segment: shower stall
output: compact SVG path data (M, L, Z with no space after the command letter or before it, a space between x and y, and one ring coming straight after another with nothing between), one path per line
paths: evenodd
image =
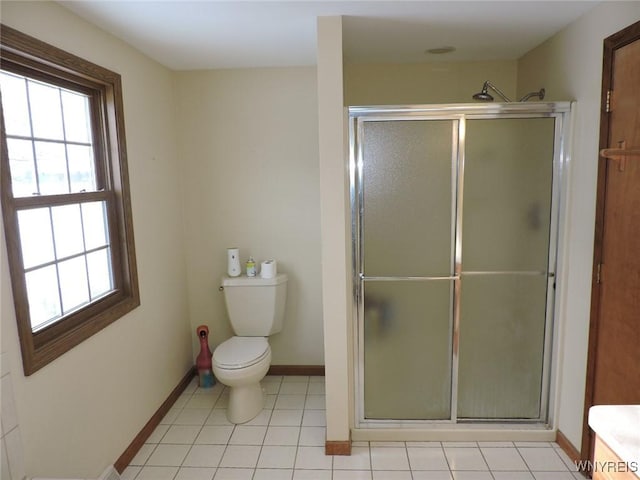
M549 420L558 217L570 103L523 103L373 107L349 107L352 222L355 326L355 428L454 428L474 424L545 428Z

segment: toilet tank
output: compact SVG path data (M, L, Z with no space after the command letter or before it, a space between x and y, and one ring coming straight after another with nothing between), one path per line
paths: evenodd
M245 276L233 277L223 277L222 284L224 292L225 302L231 325L236 335L241 336L260 336L265 337L277 333L282 330L286 296L287 274L278 274L272 278L250 277Z

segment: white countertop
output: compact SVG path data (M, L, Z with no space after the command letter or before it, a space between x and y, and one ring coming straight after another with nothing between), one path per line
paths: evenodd
M640 465L640 405L603 405L591 407L589 411L589 425L596 433L611 449L621 460L630 464ZM640 478L640 472L635 472L638 477Z

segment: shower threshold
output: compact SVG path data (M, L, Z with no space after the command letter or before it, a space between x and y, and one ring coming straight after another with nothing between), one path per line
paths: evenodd
M493 441L497 442L508 441L551 442L556 440L557 430L546 424L538 423L460 423L456 424L446 423L404 422L400 424L396 421L391 424L380 422L371 423L352 429L352 441Z

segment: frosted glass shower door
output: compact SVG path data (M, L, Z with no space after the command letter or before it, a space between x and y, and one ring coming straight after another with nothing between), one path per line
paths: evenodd
M363 314L363 361L364 417L370 419L449 419L451 396L451 336L452 332L453 260L455 167L457 120L405 120L399 121L368 121L362 123L359 132L362 148L359 172L360 218L359 272Z
M457 416L461 419L538 419L541 415L545 330L546 320L554 145L554 118L510 118L502 119L468 120L466 126L466 152L464 178L460 331Z
M569 104L515 103L506 104L367 107L350 107L350 156L356 358L356 426L370 428L458 428L457 424L543 424L548 421L553 356L552 343L556 254L564 152L562 138L566 133Z

